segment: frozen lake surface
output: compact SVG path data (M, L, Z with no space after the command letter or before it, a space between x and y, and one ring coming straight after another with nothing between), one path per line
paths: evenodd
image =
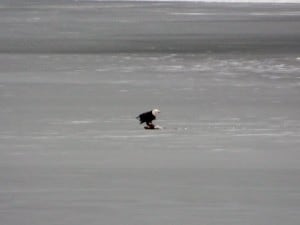
M299 8L284 5L282 14L278 15L279 6L238 5L238 10L214 4L197 5L165 3L145 5L134 3L111 4L103 3L92 8L90 3L82 8L68 4L51 5L5 6L11 13L1 14L0 28L8 32L1 32L0 59L0 223L7 225L99 224L112 225L200 225L254 225L298 225L300 218L300 150L300 55L296 53L299 48ZM160 108L161 114L155 123L165 128L157 131L144 130L135 118L140 113L155 107ZM119 12L125 26L124 30L104 11L105 6L108 11ZM221 23L233 31L223 30L225 42L222 46L223 35L209 41ZM138 39L144 41L145 45L138 41L129 46L132 32L139 35ZM107 41L104 46L100 40L90 42L90 35L98 35ZM269 25L270 30L252 29L261 22ZM119 46L114 46L117 34L124 34ZM37 32L45 25L49 27L46 34ZM136 14L141 8L146 11L145 17ZM69 32L78 32L69 43ZM99 27L96 12L103 16ZM215 17L205 17L203 13L214 13ZM163 32L174 32L168 38ZM206 34L205 38L197 38L202 32ZM236 29L245 31L240 37ZM154 20L148 21L152 14L156 16ZM59 18L63 22L58 24L55 18ZM77 17L78 9L83 17ZM113 26L105 26L104 21ZM282 34L279 27L286 30ZM270 37L270 43L265 42Z

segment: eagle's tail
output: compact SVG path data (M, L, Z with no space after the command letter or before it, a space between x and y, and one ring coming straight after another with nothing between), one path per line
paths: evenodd
M140 115L135 118L140 121L140 125L141 124L143 123L141 119Z

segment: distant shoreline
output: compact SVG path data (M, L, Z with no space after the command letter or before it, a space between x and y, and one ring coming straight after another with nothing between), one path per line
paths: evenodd
M290 4L288 3L295 4L300 4L300 0L261 0L263 1L257 0L110 0L112 1L106 0L74 0L74 2L170 2L168 3L174 2L191 3L195 2L194 3L200 2L198 3L254 3L261 4L259 3L266 4L264 3L279 4L286 4L284 3Z
M142 2L132 1L107 2L101 1L97 3L70 0L66 0L62 2L46 0L37 3L29 1L20 5L12 0L7 8L2 4L0 19L0 53L70 53L81 54L114 53L118 52L123 53L145 52L150 53L187 53L228 52L300 52L300 32L299 28L300 16L300 5L281 4L283 5L232 4L214 3L194 4L190 2L167 2L163 3L146 1Z

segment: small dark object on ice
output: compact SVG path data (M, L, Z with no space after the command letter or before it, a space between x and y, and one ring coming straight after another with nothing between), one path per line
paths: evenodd
M148 129L153 130L164 129L160 126L151 124L153 125L149 126L145 126L144 129Z

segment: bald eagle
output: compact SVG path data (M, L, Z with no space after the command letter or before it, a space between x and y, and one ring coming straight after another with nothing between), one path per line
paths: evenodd
M157 115L161 112L160 111L159 109L154 109L143 113L136 117L140 122L140 124L146 123L148 125L143 128L147 129L155 129L155 125L151 122L156 119Z

